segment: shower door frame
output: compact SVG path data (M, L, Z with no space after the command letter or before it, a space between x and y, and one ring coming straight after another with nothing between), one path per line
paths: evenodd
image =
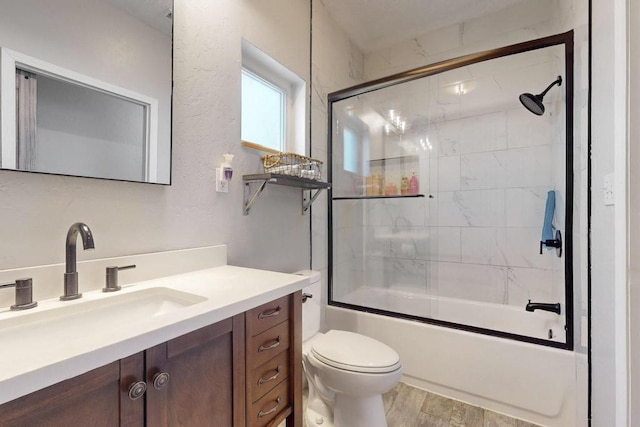
M328 182L333 182L333 149L332 145L333 103L352 97L448 71L480 62L553 46L564 45L565 53L565 100L566 126L565 133L566 145L565 182L566 192L565 215L565 227L563 241L565 276L565 324L566 338L565 342L554 341L435 319L400 313L374 308L333 301L333 211L333 188L328 189L328 305L337 307L426 323L471 332L573 351L574 345L573 255L573 154L573 139L574 49L574 32L571 30L564 33L553 35L508 46L462 56L428 65L364 83L328 94L328 101L327 172Z

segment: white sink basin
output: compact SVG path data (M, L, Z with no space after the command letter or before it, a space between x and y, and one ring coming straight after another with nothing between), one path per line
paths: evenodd
M154 287L131 292L116 293L107 295L98 293L91 295L86 293L85 298L70 302L61 302L59 307L42 310L36 309L32 312L26 312L0 320L0 341L5 345L12 343L19 346L27 336L30 343L40 343L45 348L51 345L60 345L60 342L52 343L51 340L61 340L68 345L75 341L91 339L92 335L104 333L115 328L125 328L129 325L135 324L208 300L204 297L163 287Z

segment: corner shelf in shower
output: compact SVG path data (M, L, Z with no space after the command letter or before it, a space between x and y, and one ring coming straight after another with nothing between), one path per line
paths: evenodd
M374 159L369 159L369 163L371 166L379 164L383 166L387 163L400 163L402 164L410 162L419 162L420 157L417 155L406 155L404 156L390 157Z
M389 195L367 196L343 196L333 197L332 200L349 200L370 199L383 199L406 198L422 198L427 197L423 194L411 194L409 195ZM432 198L431 196L428 197Z
M267 184L274 184L302 189L302 214L308 213L309 208L323 190L331 188L331 183L287 175L268 173L263 174L243 175L244 189L243 215L248 215L252 206L263 191ZM251 184L259 184L255 192L251 194Z

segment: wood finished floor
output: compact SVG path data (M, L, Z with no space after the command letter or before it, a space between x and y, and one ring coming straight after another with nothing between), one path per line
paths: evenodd
M539 427L534 424L502 415L479 407L470 405L400 383L383 396L386 416L389 427Z
M535 424L512 418L475 406L470 405L419 389L410 386L399 382L392 390L383 395L383 399L388 427L540 427ZM308 391L306 388L303 392L303 410L306 410ZM284 421L279 427L285 427Z

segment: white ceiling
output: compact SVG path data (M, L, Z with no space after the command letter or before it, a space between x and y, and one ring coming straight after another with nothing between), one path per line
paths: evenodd
M416 36L453 24L465 21L491 13L506 7L527 0L321 0L325 5L336 22L344 29L351 39L363 52L367 53Z

